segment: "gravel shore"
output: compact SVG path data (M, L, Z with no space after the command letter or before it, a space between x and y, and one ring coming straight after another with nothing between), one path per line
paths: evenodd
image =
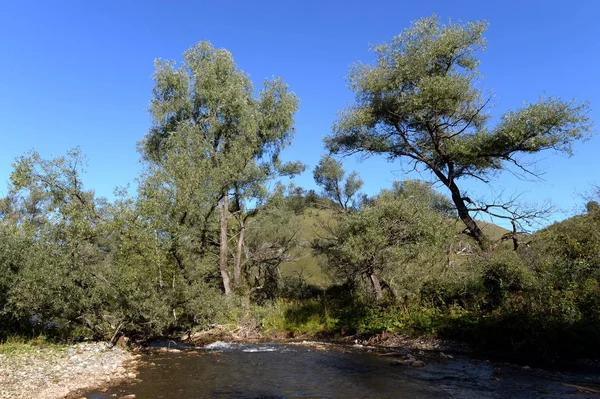
M136 356L120 348L110 348L104 343L83 343L70 346L33 349L21 352L0 354L0 399L23 399L27 398L48 399L56 399L68 397L78 397L73 392L88 388L112 384L124 379L136 377L135 372Z

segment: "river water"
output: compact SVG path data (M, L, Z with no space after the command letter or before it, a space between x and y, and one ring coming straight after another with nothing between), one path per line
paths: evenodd
M134 394L136 399L170 398L183 399L216 398L278 399L283 398L410 398L416 399L443 398L593 398L574 386L598 386L600 379L594 374L562 374L454 357L428 361L423 368L394 364L393 358L375 354L364 348L339 347L323 344L292 345L288 344L242 344L218 342L192 351L170 352L152 352L144 357L144 365L138 369L138 379L134 382L112 388L105 392L97 391L84 393L87 399L111 399ZM425 353L415 353L415 357L428 357Z

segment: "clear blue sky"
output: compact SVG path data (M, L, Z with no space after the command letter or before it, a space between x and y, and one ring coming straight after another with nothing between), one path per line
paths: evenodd
M488 51L482 55L481 70L485 76L484 86L494 90L496 106L494 116L545 94L590 101L595 125L600 124L600 26L597 22L600 4L593 1L334 1L88 1L23 1L0 2L0 193L4 195L13 160L33 147L45 156L62 154L68 149L79 145L89 158L85 186L95 189L98 195L111 197L114 187L133 183L141 168L135 146L151 126L148 107L151 96L154 57L180 60L182 52L198 41L207 40L232 52L239 67L249 74L257 86L267 77L282 76L302 101L296 120L296 138L284 157L303 160L312 169L323 152L322 138L328 134L338 111L354 98L345 83L349 63L372 60L368 44L388 41L416 19L436 13L444 19L463 20L488 19ZM555 220L571 215L574 206L583 204L577 194L596 182L600 163L600 136L576 146L573 158L547 153L540 157L539 166L546 171L544 183L521 182L505 172L495 180L507 192L524 191L523 199L533 202L549 199L566 212L555 214ZM405 178L399 164L389 164L379 158L361 162L346 158L345 167L357 170L365 180L365 191L372 195L395 180ZM469 195L485 194L487 188L468 181ZM298 185L314 188L310 171L297 179Z

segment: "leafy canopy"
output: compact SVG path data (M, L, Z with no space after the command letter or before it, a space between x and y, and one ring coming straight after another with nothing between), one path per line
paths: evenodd
M344 179L346 174L342 167L341 163L330 156L324 155L314 170L313 175L315 181L317 185L323 188L323 193L326 197L334 202L340 207L345 210L350 209L357 209L360 204L359 191L362 187L363 181L359 176L357 172L352 172Z
M385 154L390 160L402 158L425 167L446 183L465 176L484 178L489 172L505 168L507 162L523 167L515 157L519 153L534 153L547 149L570 153L573 140L589 137L591 124L587 116L588 105L584 103L566 102L554 97L540 99L537 103L526 104L520 109L506 113L495 127L489 127L489 115L486 110L490 100L478 86L479 78L477 52L485 48L484 32L488 24L484 21L443 25L436 16L416 21L413 26L394 38L392 42L373 47L378 59L375 65L355 65L350 74L350 87L356 94L355 104L342 112L326 142L329 149L335 153L348 153Z
M298 99L280 78L266 81L256 97L250 77L238 69L231 54L224 49L214 49L209 42L200 42L184 53L183 65L177 69L173 61L156 60L154 77L155 83L150 110L154 120L154 126L141 144L141 150L146 159L155 162L163 161L166 157L188 151L184 160L191 166L200 161L209 160L211 167L218 168L222 181L233 181L241 171L247 167L249 162L268 156L278 165L277 158L281 149L290 142L293 132L293 116L297 109Z

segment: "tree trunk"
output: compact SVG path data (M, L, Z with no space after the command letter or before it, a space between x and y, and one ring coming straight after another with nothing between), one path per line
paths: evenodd
M513 242L513 250L516 251L518 250L519 244L517 233L517 225L515 221L513 220L511 220L512 228L513 226L512 236L511 238Z
M384 287L388 289L394 300L395 301L397 301L398 296L397 291L392 285L388 283L385 279L381 279L381 283L382 287Z
M220 219L220 253L219 264L220 272L222 277L225 294L228 295L231 293L230 282L230 278L228 268L228 236L227 232L228 206L228 197L226 193L219 203Z
M243 249L245 237L245 223L241 214L239 220L240 224L240 228L234 260L233 280L236 287L241 285L242 281L241 267L243 255Z
M383 298L383 294L381 285L378 277L373 273L372 272L369 277L372 283L376 301L380 302Z
M209 228L209 221L214 211L214 208L211 208L206 214L204 217L203 224L200 236L200 246L199 251L200 255L204 256L205 253L209 246L208 243L209 234L208 236Z
M462 196L459 189L453 181L448 183L448 187L451 192L453 201L456 207L459 217L463 222L468 230L470 235L476 240L481 249L485 250L489 250L489 241L477 224L474 219L470 216L468 208L465 203L465 200Z

